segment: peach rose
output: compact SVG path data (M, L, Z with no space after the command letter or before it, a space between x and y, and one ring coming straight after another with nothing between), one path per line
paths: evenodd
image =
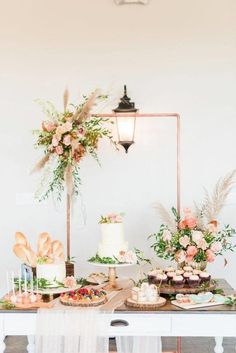
M190 241L189 237L186 235L184 236L183 236L179 239L179 243L185 248L189 245Z
M63 141L64 145L69 146L71 143L71 136L68 134L64 136Z
M184 250L180 250L178 251L177 251L175 255L175 259L177 263L182 263L186 261L186 254Z
M198 252L198 250L196 246L190 245L189 247L188 245L187 252L187 256L189 256L194 257Z
M194 260L194 256L188 255L187 254L185 262L186 261L188 263L192 263Z
M207 228L209 232L214 234L218 232L218 222L215 220L211 221L208 225Z
M75 278L73 276L70 276L66 277L63 283L65 287L73 289L74 288L75 288L77 283Z
M179 228L182 229L188 228L190 229L194 229L196 227L197 223L196 219L193 215L191 209L187 208L186 207L183 211L185 216L184 219L179 222Z
M133 251L129 250L131 251L127 251L124 258L125 258L125 262L128 263L133 264L137 264L137 258L136 254Z
M214 262L214 261L216 257L216 256L212 250L208 249L207 251L206 249L206 258L209 263Z
M172 237L172 236L171 232L167 229L166 228L163 232L163 240L166 241L170 241Z
M62 127L61 125L57 127L56 130L56 135L59 136L61 136L64 132L65 134L65 131L63 127L63 125Z
M221 251L222 249L222 244L219 242L215 242L211 245L210 249L215 253L217 253Z
M63 150L62 146L57 146L55 149L56 153L59 155L63 154Z

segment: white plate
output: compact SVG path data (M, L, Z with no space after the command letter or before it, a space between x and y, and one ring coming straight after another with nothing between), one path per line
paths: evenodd
M172 303L172 304L183 309L190 309L201 308L215 306L224 305L224 304L216 302L212 302L197 304L193 304L187 303L181 304L176 301L178 300L174 300L170 302Z
M137 264L123 263L125 264L104 264L92 262L88 262L89 264L100 267L113 268L119 268L133 266Z

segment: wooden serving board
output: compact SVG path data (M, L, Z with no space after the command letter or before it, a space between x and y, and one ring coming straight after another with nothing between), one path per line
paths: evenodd
M178 294L196 294L202 292L203 290L206 291L211 291L215 289L216 287L216 286L215 282L210 282L209 286L204 288L200 286L195 288L192 288L186 285L182 288L178 288L170 285L164 285L160 287L160 293L163 294L173 295Z
M148 302L139 303L136 301L134 301L131 297L126 299L125 304L130 307L137 308L142 310L149 309L156 309L156 308L164 306L166 303L166 299L161 297L159 297L157 301L152 303Z

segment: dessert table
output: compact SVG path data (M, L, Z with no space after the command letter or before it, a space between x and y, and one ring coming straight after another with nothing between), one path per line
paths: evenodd
M136 309L126 307L124 304L115 310L112 316L109 335L110 337L121 336L159 336L174 337L178 336L183 337L215 337L215 353L223 353L223 337L236 337L236 307L232 306L222 305L198 309L184 310L173 305L168 301L166 305L155 310L150 310L140 311ZM34 337L36 333L36 320L37 310L12 310L0 310L0 353L3 353L5 348L4 338L9 335L26 335L28 338L28 344L27 349L29 353L33 353L35 348L34 341ZM223 289L226 294L232 294L233 290L225 280L219 280L219 287Z

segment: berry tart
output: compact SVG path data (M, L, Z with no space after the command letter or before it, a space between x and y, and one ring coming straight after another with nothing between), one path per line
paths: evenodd
M61 294L60 298L60 302L64 305L71 306L80 306L84 307L97 306L104 304L107 300L106 292L104 291L91 288L83 288L76 290Z

